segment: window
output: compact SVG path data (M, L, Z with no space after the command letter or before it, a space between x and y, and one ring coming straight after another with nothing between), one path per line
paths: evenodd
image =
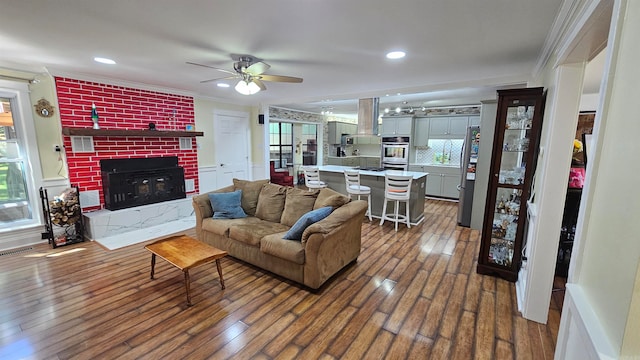
M18 135L14 126L14 119L12 113L12 102L10 98L0 97L0 228L6 227L22 221L32 219L32 211L29 200L29 195L27 189L25 167L26 161L23 151L23 145Z
M283 123L275 122L269 124L270 146L270 160L275 162L277 168L285 167L289 164L293 164L293 127L291 123Z

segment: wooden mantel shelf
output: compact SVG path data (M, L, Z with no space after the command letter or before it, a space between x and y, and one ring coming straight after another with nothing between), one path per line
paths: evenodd
M171 131L149 130L134 130L112 129L75 128L63 127L62 130L62 134L70 136L100 136L123 137L191 137L204 136L203 132L197 131Z

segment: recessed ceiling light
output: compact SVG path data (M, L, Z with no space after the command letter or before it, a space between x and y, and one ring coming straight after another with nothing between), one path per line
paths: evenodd
M405 57L406 53L402 51L393 51L388 53L387 52L386 57L389 59L400 59L404 57Z
M110 65L116 64L116 62L114 60L106 58L98 57L94 57L94 61L105 64L109 64Z
M226 88L230 87L230 85L226 83L218 83L217 86L222 88Z

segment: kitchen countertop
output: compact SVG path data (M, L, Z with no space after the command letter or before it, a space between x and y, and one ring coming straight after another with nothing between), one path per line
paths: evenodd
M345 169L350 170L355 169L359 170L361 175L366 175L380 177L384 177L386 172L405 175L411 175L414 179L418 179L424 177L428 175L428 173L420 172L409 171L387 170L381 171L361 170L357 168L345 166L331 165L322 165L324 166L319 166L319 170L322 171L338 173L343 173Z
M438 167L457 168L461 168L461 165L459 164L450 164L434 163L430 163L426 164L422 163L412 163L408 165L411 166L425 166Z

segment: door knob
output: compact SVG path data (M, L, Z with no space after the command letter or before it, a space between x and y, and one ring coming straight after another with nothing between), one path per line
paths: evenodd
M220 167L224 167L224 164L222 163L221 162Z

